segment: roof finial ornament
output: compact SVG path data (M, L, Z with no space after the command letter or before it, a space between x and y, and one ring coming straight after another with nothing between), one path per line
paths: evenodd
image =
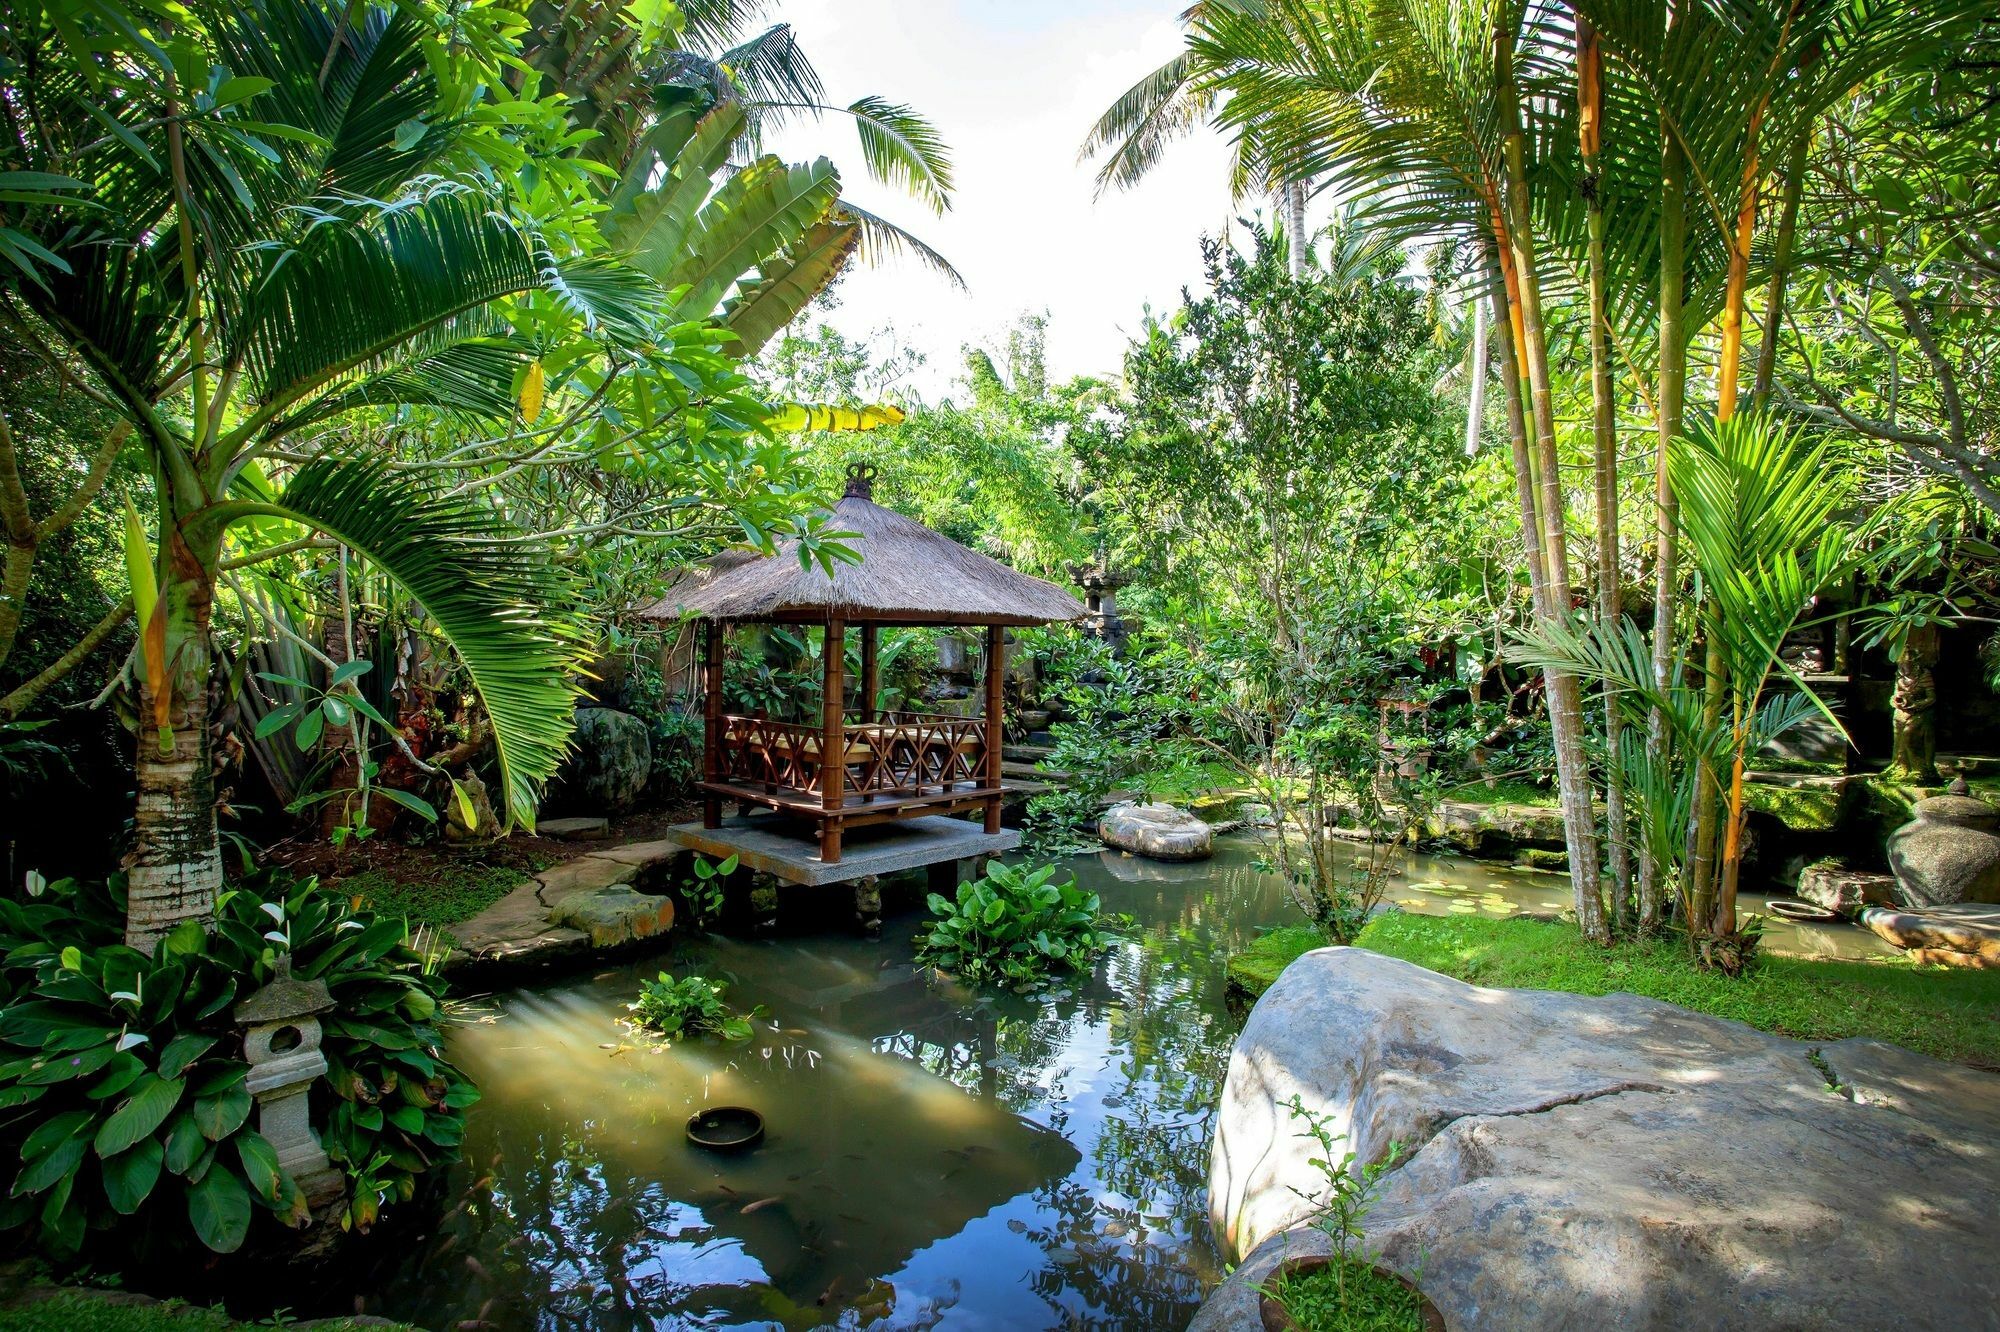
M856 461L848 465L845 472L846 479L844 497L855 497L872 500L873 484L879 470L873 465L865 461Z

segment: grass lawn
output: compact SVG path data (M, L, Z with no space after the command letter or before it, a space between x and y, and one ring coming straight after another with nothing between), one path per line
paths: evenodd
M0 1308L0 1332L242 1332L271 1324L244 1324L217 1310L175 1303L127 1304L87 1293L65 1293L14 1308ZM314 1323L317 1332L341 1332L346 1329L393 1332L391 1328L340 1319Z
M1558 794L1553 788L1517 779L1502 779L1490 788L1482 779L1448 786L1439 792L1440 798L1457 803L1484 805L1556 806L1559 802Z
M1799 1039L1829 1041L1853 1037L1877 1037L1942 1059L2000 1070L2000 972L1917 967L1903 960L1837 961L1765 955L1748 977L1734 980L1690 965L1683 948L1673 941L1623 944L1607 950L1584 943L1573 924L1517 918L1434 917L1395 912L1376 917L1360 934L1358 944L1476 984L1499 987L1552 989L1592 995L1621 991L1648 996Z
M1903 960L1833 961L1766 954L1749 976L1735 980L1692 966L1680 944L1668 941L1600 948L1584 943L1573 925L1525 918L1437 917L1390 911L1365 927L1357 944L1482 986L1536 988L1594 995L1623 991L1656 998L1795 1038L1822 1041L1871 1036L1954 1062L2000 1071L2000 972L1917 967ZM1270 931L1227 962L1230 984L1253 997L1262 993L1292 960L1324 943L1312 927L1292 926Z
M427 869L418 880L407 880L386 869L374 868L340 879L337 890L351 897L359 898L366 908L385 915L406 916L413 928L420 925L447 926L467 920L494 903L528 877L525 870L508 865L446 864Z

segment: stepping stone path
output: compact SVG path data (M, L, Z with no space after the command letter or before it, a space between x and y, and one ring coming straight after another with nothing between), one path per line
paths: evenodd
M484 970L538 967L594 951L615 948L667 933L674 917L671 899L641 890L665 878L673 861L686 853L676 842L664 840L608 846L560 863L527 880L483 912L450 928L457 942L444 967L457 978Z
M535 830L538 835L547 838L562 840L594 840L609 836L609 819L602 816L581 816L575 817L546 819L539 821Z

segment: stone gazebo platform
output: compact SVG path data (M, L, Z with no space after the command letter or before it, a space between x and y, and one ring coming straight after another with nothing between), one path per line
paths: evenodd
M744 867L801 886L853 883L863 919L873 915L876 879L883 874L931 867L934 883L950 883L958 864L1014 849L1019 834L1002 829L1002 693L1006 628L1079 619L1086 611L1068 592L978 554L872 501L874 467L850 466L844 496L826 517L826 531L850 533L859 563L801 563L795 542L782 542L774 554L728 551L685 571L643 615L654 620L701 625L704 699L703 820L668 830L678 843L712 858L736 855ZM882 628L980 626L985 630L982 713L975 717L881 707L876 648ZM727 710L724 683L729 630L747 624L820 629L822 687L816 716L789 718ZM858 635L859 679L848 679L846 648L850 630ZM979 814L976 824L953 816Z

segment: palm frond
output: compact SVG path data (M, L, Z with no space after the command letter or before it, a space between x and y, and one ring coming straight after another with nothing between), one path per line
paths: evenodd
M940 214L949 208L953 186L953 170L949 148L933 125L911 107L876 96L866 96L851 103L844 109L856 121L864 163L872 176L884 183L903 188Z
M836 204L836 212L860 226L860 257L873 267L893 257L909 257L943 276L961 291L968 287L962 275L946 257L908 230L842 197Z
M506 540L505 524L479 500L426 488L378 460L347 457L315 461L302 468L273 502L256 506L257 511L293 520L334 537L369 560L421 605L465 665L492 724L508 819L532 827L540 784L553 775L569 747L578 689L573 672L579 657L577 635L560 608L576 604L573 593L543 553L530 544Z

